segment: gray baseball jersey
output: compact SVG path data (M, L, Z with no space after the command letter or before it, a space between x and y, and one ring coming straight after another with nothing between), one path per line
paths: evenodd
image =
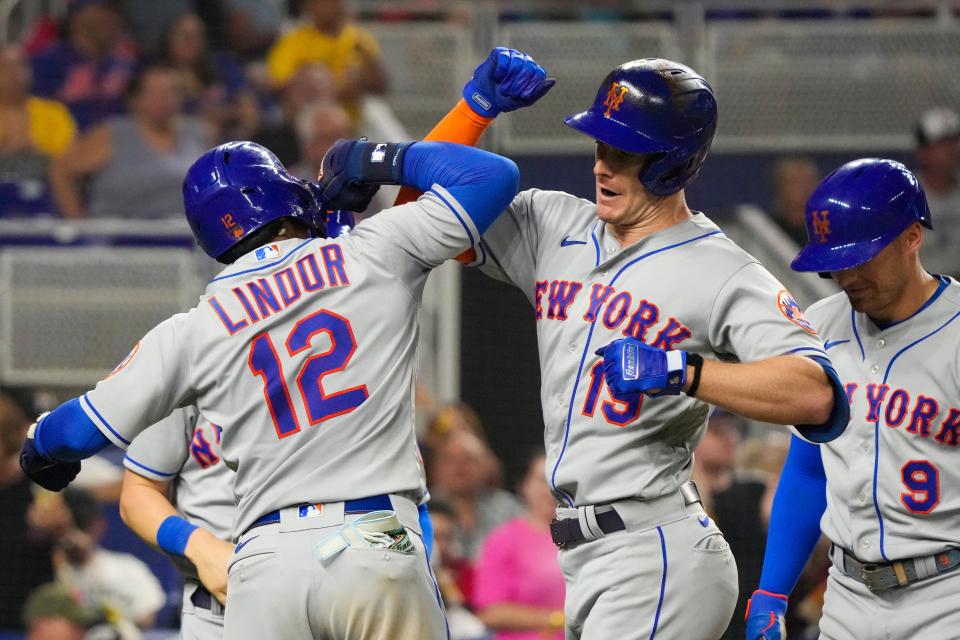
M820 524L826 536L864 561L880 562L934 554L957 544L956 526L960 523L960 496L954 495L954 488L960 486L960 471L948 458L960 443L960 367L956 356L960 351L960 283L943 277L939 291L914 316L886 328L877 327L867 316L853 311L845 294L840 293L810 306L809 315L822 332L828 352L845 387L851 407L851 420L845 433L820 448L827 479L827 509Z
M171 415L145 430L134 438L127 450L123 465L130 471L146 478L159 481L171 481L173 485L172 503L183 516L193 523L206 529L221 539L230 539L235 511L234 485L235 473L223 463L220 448L221 428L203 419L194 407L175 410Z
M704 431L709 406L686 395L642 398L630 403L614 400L605 387L601 359L594 351L620 337L632 336L661 349L679 348L725 360L748 361L786 354L825 355L822 343L788 291L754 259L722 234L719 228L702 213L623 249L596 217L595 204L564 193L533 190L520 193L508 209L483 236L476 262L482 269L521 288L535 309L542 380L541 396L546 430L547 476L556 495L567 505L602 504L633 497L650 498L673 492L690 476L693 450Z
M195 405L206 419L221 427L221 449L224 462L237 472L235 490L239 500L234 532L242 532L258 517L281 507L312 502L334 502L389 493L404 494L419 501L423 479L416 461L413 408L413 386L418 335L417 313L428 271L471 246L478 233L468 215L450 193L437 185L415 203L392 208L360 223L348 237L333 239L289 240L266 245L242 257L213 280L195 308L165 321L148 333L114 372L80 399L86 413L112 442L125 448L136 434L179 407Z

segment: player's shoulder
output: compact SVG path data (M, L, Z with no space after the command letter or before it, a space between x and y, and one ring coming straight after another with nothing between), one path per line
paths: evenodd
M942 299L950 308L960 310L960 282L953 278L948 276L940 276L948 281L941 294Z
M541 237L548 233L562 236L584 232L596 222L596 205L590 201L565 192L535 189L530 189L518 193L508 209L515 219L537 228Z
M686 244L681 248L697 256L697 264L706 267L705 271L725 279L740 271L747 265L754 265L765 271L759 260L742 248L724 233L721 227L703 213L697 213L687 223L691 228L684 230L681 241Z
M810 305L805 312L805 314L811 322L821 330L826 330L830 324L841 321L845 321L849 318L851 310L849 300L844 292L841 291L832 295L822 299Z

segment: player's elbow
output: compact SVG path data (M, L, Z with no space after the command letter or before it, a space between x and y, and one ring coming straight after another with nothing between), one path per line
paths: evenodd
M802 409L805 415L804 424L818 425L825 424L830 421L834 411L834 407L836 399L832 385L826 380L815 386L811 393L807 394L806 400Z
M504 210L512 201L518 192L519 188L519 169L515 162L508 158L490 153L487 159L488 165L488 193L491 200L490 208L498 213Z

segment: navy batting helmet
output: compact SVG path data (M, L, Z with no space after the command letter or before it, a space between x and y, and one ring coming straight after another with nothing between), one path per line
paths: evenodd
M808 242L790 264L795 271L835 272L856 267L871 259L915 221L932 229L931 215L924 192L916 177L901 163L892 160L869 158L850 162L837 169L822 180L808 200L806 210Z
M188 170L183 186L183 194L186 217L201 248L210 256L219 260L233 247L254 232L272 222L285 218L293 218L303 223L317 236L324 236L324 212L309 183L290 175L275 155L260 145L250 142L229 142L207 151Z
M563 120L567 125L599 141L626 152L653 155L641 171L639 178L644 187L655 195L664 196L677 192L695 179L712 142L717 122L717 104L711 87L700 75L684 65L664 59L643 59L626 63L611 71L604 80L591 107L585 111L568 116Z

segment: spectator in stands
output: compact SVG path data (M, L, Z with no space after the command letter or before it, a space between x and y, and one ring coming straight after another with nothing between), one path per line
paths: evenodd
M72 519L74 527L58 541L54 551L53 558L58 582L85 595L122 618L133 622L142 628L152 627L157 613L165 603L165 594L158 580L143 562L131 554L109 551L99 546L99 541L105 532L106 524L99 504L93 496L85 491L70 487L62 493L62 502Z
M820 173L816 164L812 159L804 157L788 157L780 160L776 165L773 176L773 211L774 219L799 247L806 243L806 202L820 180Z
M202 117L213 133L213 140L232 139L232 134L236 129L236 122L244 110L238 107L241 101L249 101L256 107L256 98L247 87L242 66L234 57L227 53L211 51L207 40L205 24L196 13L183 13L174 19L166 32L163 43L162 61L178 71L184 94L184 112L192 116Z
M59 584L51 583L36 589L31 595L23 610L23 616L28 632L27 640L139 640L142 636L134 625L122 620L109 620L109 614L94 602L85 599L84 595Z
M0 48L0 217L23 216L55 212L48 180L48 171L50 160L63 154L74 139L76 128L74 121L68 110L62 103L30 95L29 68L20 49L14 46Z
M293 174L308 180L316 180L324 155L337 139L351 137L351 125L349 117L344 108L334 101L327 101L308 104L301 109L297 117L296 126L300 161L290 169Z
M431 563L444 604L451 636L451 640L478 640L487 638L486 630L482 622L465 607L473 595L473 568L470 563L459 555L455 549L455 538L457 527L456 516L450 505L443 501L434 499L430 501L429 507L434 529L434 545Z
M960 116L953 109L937 108L923 113L915 128L917 175L924 189L933 220L933 230L925 233L921 253L924 266L933 273L960 277L960 172Z
M83 604L79 597L69 591L65 586L51 583L38 588L30 596L23 610L24 622L28 632L27 640L84 640L88 627L96 621L98 617L95 611Z
M565 592L565 582L557 561L557 549L552 541L549 526L555 515L557 503L544 476L545 457L541 450L532 457L520 487L520 492L526 505L526 513L507 522L491 532L484 543L476 567L474 587L474 604L480 618L488 627L497 631L496 640L563 640L563 608Z
M182 215L182 181L190 164L211 145L200 121L182 114L182 95L177 71L164 63L154 63L142 69L130 85L129 98L130 114L115 117L79 137L73 146L51 166L51 180L60 210L68 217L106 217L155 219L159 217ZM88 204L84 206L78 182L79 178L90 178Z
M459 428L449 431L439 444L429 451L428 469L432 469L431 493L448 501L457 515L458 527L455 540L459 553L471 561L476 558L483 540L493 529L523 512L522 506L517 498L504 490L490 487L488 482L489 472L489 458L493 455L484 441L473 433L465 429Z
M355 126L360 122L360 101L366 94L382 94L386 88L386 75L378 43L371 34L356 25L349 17L346 0L300 0L301 24L278 39L269 52L267 61L271 78L277 87L283 87L304 63L322 63L331 72L335 85L336 97L347 109Z
M320 64L313 63L303 65L296 71L280 92L280 112L276 114L266 114L261 128L252 136L252 140L274 152L285 166L292 166L301 161L298 143L297 126L299 115L307 105L330 102L335 101L335 91L332 78L328 70Z
M34 500L35 486L21 473L18 462L19 451L30 422L24 410L8 395L0 392L0 631L22 630L22 610L29 594L34 588L51 580L53 576L50 554L50 541L28 525L28 512ZM37 495L48 493L38 489Z
M66 22L66 38L46 48L33 58L33 77L34 93L42 97L59 100L67 105L81 130L86 130L111 115L123 112L123 95L132 77L136 59L134 47L125 34L122 18L113 0L70 0Z
M224 7L226 12L225 37L229 49L246 61L262 60L279 33L283 24L287 0L225 0Z

